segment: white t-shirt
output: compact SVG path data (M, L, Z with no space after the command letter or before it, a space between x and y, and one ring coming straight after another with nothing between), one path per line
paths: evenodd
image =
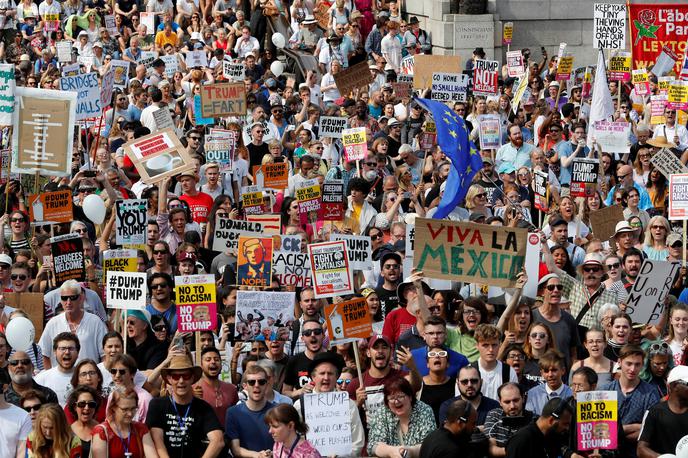
M402 56L402 45L399 39L395 37L390 37L388 33L382 38L381 43L381 51L383 55L387 60L387 62L394 70L398 72L401 64Z
M17 449L20 443L24 443L28 435L32 429L32 424L31 419L28 413L22 409L12 404L7 403L6 407L0 409L0 457L15 457Z
M85 313L76 331L81 347L78 357L78 361L85 359L91 359L97 362L101 360L103 353L101 346L102 339L108 331L106 325L97 317L90 313ZM50 358L53 367L57 365L53 349L53 341L54 337L63 332L72 332L67 322L65 314L63 313L50 319L45 328L38 344L42 351L44 356Z
M482 381L482 387L481 391L483 395L494 400L498 400L497 392L500 385L507 382L502 380L502 362L497 360L497 364L493 370L489 371L483 368L479 361L479 369ZM510 367L509 370L510 374L510 378L508 381L517 383L518 379L514 369Z
M73 369L68 374L60 370L59 365L52 368L39 373L35 378L36 383L51 389L55 392L58 398L58 401L62 407L66 407L68 394L72 391L71 380L73 373Z

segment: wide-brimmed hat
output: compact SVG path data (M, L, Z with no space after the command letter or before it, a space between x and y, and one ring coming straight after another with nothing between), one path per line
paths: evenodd
M616 224L615 229L614 237L615 237L620 234L626 232L635 232L636 228L635 230L627 221L621 221Z
M317 354L309 364L308 370L310 375L319 365L325 363L329 363L335 366L337 370L337 376L340 375L342 370L345 365L343 358L339 355L335 353L329 352L322 352Z
M201 368L193 365L192 361L185 355L176 355L178 356L173 356L168 367L161 370L161 374L163 378L166 378L169 374L170 371L179 370L191 370L193 373L193 379L192 383L195 383L201 378L202 372Z
M303 25L316 24L317 24L317 21L313 15L307 15L302 22Z
M581 266L590 265L597 265L603 268L605 267L605 265L603 261L603 257L598 253L593 252L591 253L587 253Z
M413 282L408 277L404 281L397 286L397 291L398 301L399 305L403 306L407 306L407 301L404 295L406 289L414 286ZM425 282L421 280L421 284L424 294L428 296L432 296L433 292L432 288Z
M419 22L418 18L416 16L412 16L408 22L407 24L409 25L418 24Z
M661 148L675 148L677 145L672 142L669 142L667 138L664 136L658 136L656 137L651 139L647 141L647 144L652 145L650 146Z

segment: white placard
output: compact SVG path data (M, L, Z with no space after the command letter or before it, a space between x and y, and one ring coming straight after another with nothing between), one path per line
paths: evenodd
M672 286L680 266L680 262L653 261L646 258L640 268L639 274L629 293L626 303L627 307L626 312L631 316L633 323L650 324L657 324L664 313L664 300Z
M594 4L593 29L593 45L595 49L625 49L627 22L626 4L621 3L617 4L599 3Z
M321 116L319 119L319 125L318 138L342 138L342 131L348 128L348 119L343 117L339 117Z
M468 75L457 73L450 73L439 72L433 73L432 80L432 88L431 99L446 102L466 102L469 79Z
M352 454L351 420L349 402L349 396L346 390L322 393L309 393L304 395L302 399L305 423L310 427L306 437L311 444L317 449L321 456L344 456Z
M106 274L106 302L108 308L135 310L145 310L147 297L146 288L147 274L144 272L130 272L108 271Z
M335 233L330 236L330 241L345 240L347 247L347 251L351 268L357 270L369 270L373 269L372 251L372 244L370 236L361 236Z

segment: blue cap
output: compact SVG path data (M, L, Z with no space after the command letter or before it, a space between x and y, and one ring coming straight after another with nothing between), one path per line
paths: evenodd
M499 167L498 170L498 174L502 174L505 173L509 174L513 172L516 170L513 164L508 162L502 162Z

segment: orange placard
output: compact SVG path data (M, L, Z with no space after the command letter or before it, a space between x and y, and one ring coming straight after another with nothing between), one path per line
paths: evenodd
M238 244L237 275L237 284L241 286L248 286L267 287L271 285L273 241L271 237L265 238L240 236Z
M32 222L66 223L74 220L72 194L70 190L48 192L37 195L29 195L29 208L30 218Z
M357 340L362 338L367 339L372 335L372 321L365 298L358 298L353 300L325 306L325 311L326 323L331 340L331 344L339 344Z
M267 188L283 190L288 187L288 164L285 162L279 162L281 163L263 164L262 168L264 183L264 187Z

